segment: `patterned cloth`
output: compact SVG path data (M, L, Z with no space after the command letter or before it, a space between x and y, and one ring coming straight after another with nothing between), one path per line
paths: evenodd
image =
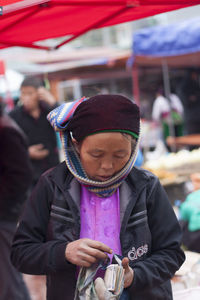
M47 118L51 124L55 131L57 131L61 132L66 131L70 120L72 119L74 112L80 103L87 100L88 99L84 97L80 99L72 102L64 103L57 107L53 110L47 115Z

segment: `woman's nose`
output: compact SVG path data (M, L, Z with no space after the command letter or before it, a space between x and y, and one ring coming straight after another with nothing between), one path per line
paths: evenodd
M111 170L113 167L113 161L110 159L106 159L104 160L103 160L101 164L101 168L105 170Z

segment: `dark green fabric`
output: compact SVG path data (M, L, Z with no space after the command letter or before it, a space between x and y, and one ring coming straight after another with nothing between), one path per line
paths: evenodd
M88 135L98 134L97 133L112 132L118 132L130 134L132 136L136 139L138 139L138 135L135 133L129 130L125 130L121 129L123 130L119 129L120 130L116 129L110 129L106 130L102 130L95 132L94 132Z

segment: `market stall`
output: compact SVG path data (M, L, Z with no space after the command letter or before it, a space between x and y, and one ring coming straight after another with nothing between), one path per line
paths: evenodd
M176 273L172 280L173 298L175 300L185 300L190 299L195 300L199 300L200 290L200 254L195 252L187 251L185 251L186 259L184 263L181 267Z
M136 70L141 67L158 67L162 68L165 93L168 98L170 92L169 73L169 68L197 67L200 66L200 18L194 18L182 22L156 26L145 28L135 32L133 36L132 55L129 60L129 64L132 64L135 81L134 85L135 95L135 99L140 102L138 90L139 78L135 78L137 74Z
M170 79L170 70L175 68L178 69L192 67L200 67L200 17L183 21L185 22L174 23L166 25L155 26L142 29L134 33L133 37L132 56L128 63L132 63L133 71L134 99L140 104L140 78L137 77L139 69L146 67L158 67L162 70L164 90L165 97L169 100L171 92ZM194 137L188 137L183 140L185 145L191 145L192 144L199 145L198 137L197 136L194 142ZM169 144L172 148L181 143L181 139L176 141L171 139ZM170 130L170 135L174 136L174 129L172 124Z
M185 149L180 150L176 153L165 153L158 158L146 161L143 167L149 170L158 176L168 195L171 203L174 205L176 200L184 201L187 195L192 189L192 181L191 176L196 173L200 173L200 148L189 151L189 150Z
M192 135L187 135L179 137L171 137L171 136L167 138L167 144L170 146L175 143L176 147L191 146L200 146L200 134L190 134Z
M170 88L170 77L169 72L171 68L200 67L200 18L194 18L183 22L167 25L156 26L140 30L134 33L133 40L133 53L131 58L131 62L133 67L134 81L135 100L140 104L140 87L139 89L140 79L136 76L139 72L135 71L143 67L160 67L162 71L165 91L165 95L169 100ZM180 151L176 153L170 153L163 147L154 143L156 151L150 153L146 159L146 163L144 167L149 169L158 176L167 192L172 204L177 200L183 201L190 189L191 175L196 172L200 172L200 153L197 151L182 150L190 146L200 146L200 135L191 135L193 136L173 137L167 138L168 145ZM142 146L145 152L148 152L153 140L155 140L150 138L159 130L154 126L146 125L146 128L151 128L148 132L144 134L142 141ZM158 132L157 137L159 138Z

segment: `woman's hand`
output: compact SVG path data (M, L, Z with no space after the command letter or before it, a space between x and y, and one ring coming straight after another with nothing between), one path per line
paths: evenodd
M74 264L81 267L89 267L93 264L100 260L106 260L108 256L107 257L107 253L111 254L112 250L106 245L98 241L92 240L87 238L83 238L75 241L68 244L65 251L65 256L67 260L73 264Z
M124 269L124 288L126 288L130 286L133 280L134 276L134 272L132 268L130 268L129 263L129 259L126 257L122 259L122 265Z

